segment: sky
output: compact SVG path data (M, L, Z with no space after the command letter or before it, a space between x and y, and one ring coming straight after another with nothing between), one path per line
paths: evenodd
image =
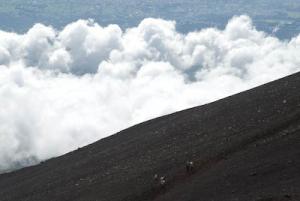
M58 156L101 139L140 122L177 111L211 102L291 74L300 71L300 34L288 40L280 40L275 36L256 29L250 17L242 15L231 18L224 29L208 28L182 34L176 28L176 22L155 18L144 19L136 26L124 30L117 25L102 26L92 20L79 20L69 24L61 29L57 29L41 24L36 24L23 34L4 31L0 31L0 172L35 164L46 159Z

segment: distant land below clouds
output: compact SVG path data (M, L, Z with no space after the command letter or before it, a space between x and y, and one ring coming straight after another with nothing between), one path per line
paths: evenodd
M251 17L258 29L274 35L281 39L289 39L297 35L300 31L300 0L254 0L250 1L244 0L236 0L232 1L224 0L157 0L129 0L125 1L117 0L95 0L91 1L87 0L45 0L41 1L29 0L13 0L15 1L0 0L0 29L10 31L21 33L25 32L36 23L42 23L46 25L50 25L58 29L62 28L68 24L79 19L93 19L104 27L110 24L117 24L123 29L129 28L137 25L145 18L161 18L167 20L175 20L177 23L177 29L179 32L186 33L203 28L214 27L222 29L226 26L227 22L232 16L245 14Z
M176 22L153 18L145 18L137 25L125 30L116 25L102 26L92 20L79 20L71 23L61 29L57 29L41 24L36 24L23 34L4 31L0 31L0 172L35 164L52 157L58 156L108 136L116 132L143 121L180 110L214 101L299 71L300 67L300 34L288 40L282 40L271 34L261 31L255 27L250 17L243 15L231 18L223 30L213 27L183 34L176 29Z

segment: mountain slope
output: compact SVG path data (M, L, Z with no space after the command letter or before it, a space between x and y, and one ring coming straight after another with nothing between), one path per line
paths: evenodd
M288 77L227 98L207 105L193 108L155 119L132 127L93 144L60 157L49 160L37 166L27 168L11 173L0 175L0 201L35 201L39 200L51 201L55 200L90 201L140 201L150 200L181 201L218 200L222 201L241 200L245 201L300 200L300 76L300 72ZM167 183L165 188L159 188L153 178L154 173L165 176ZM195 163L195 171L191 176L185 173L185 163L188 159Z

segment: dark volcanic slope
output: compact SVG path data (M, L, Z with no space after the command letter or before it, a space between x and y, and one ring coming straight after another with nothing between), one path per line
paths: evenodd
M288 77L237 95L203 106L190 109L146 122L123 131L115 135L63 156L45 162L40 165L0 176L0 201L7 201L97 201L143 201L147 200L188 201L231 201L238 200L245 201L300 200L300 77L299 73ZM165 189L159 189L155 184L152 177L156 173L167 176L167 185ZM185 162L188 158L196 163L196 172L188 177L185 172Z

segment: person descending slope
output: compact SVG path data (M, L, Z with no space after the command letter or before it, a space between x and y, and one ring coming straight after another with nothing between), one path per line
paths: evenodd
M162 177L160 177L159 183L161 188L163 188L164 190L166 183L166 179L163 175Z
M164 176L160 176L157 174L155 174L153 178L156 185L160 188L164 188L166 184L166 177Z
M192 174L194 171L194 165L193 161L187 161L186 164L186 171L188 174Z

